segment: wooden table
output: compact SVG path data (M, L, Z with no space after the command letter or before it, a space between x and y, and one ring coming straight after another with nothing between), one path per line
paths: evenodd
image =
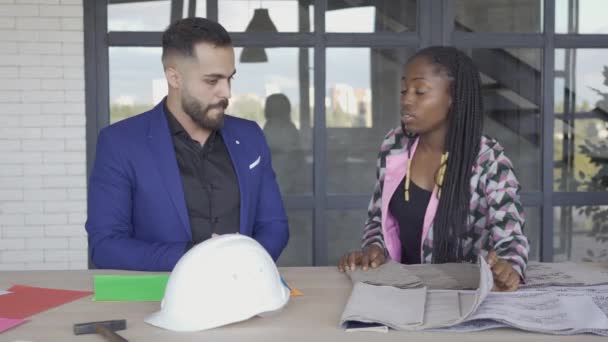
M280 314L266 318L257 318L223 327L196 333L178 333L157 328L144 322L146 316L160 308L159 302L94 302L90 296L81 299L33 316L24 324L0 334L0 341L104 341L99 335L72 335L72 328L75 323L116 319L127 319L127 329L119 333L130 341L236 341L240 342L259 341L263 342L286 341L290 342L305 341L317 342L328 341L448 341L518 342L531 341L606 341L606 338L586 335L572 336L555 336L523 332L511 329L499 329L490 331L462 334L451 333L405 332L391 331L387 334L366 332L347 333L338 327L340 317L351 290L351 283L347 276L338 272L335 267L298 267L280 269L282 275L291 285L305 293L300 297L293 297ZM105 270L85 270L81 271L0 271L0 289L6 289L15 284L76 290L93 290L93 274L145 274L140 272Z

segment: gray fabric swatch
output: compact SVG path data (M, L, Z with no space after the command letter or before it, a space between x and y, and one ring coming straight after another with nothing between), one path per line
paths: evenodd
M361 282L372 285L390 286L404 289L424 286L430 289L476 289L479 285L479 266L475 264L463 263L430 264L410 265L406 265L391 260L374 269L370 268L365 272L360 268L347 272L354 284Z
M395 329L401 330L410 327L421 325L424 317L426 296L426 288L418 288L406 290L388 286L375 286L359 282L354 285L352 292L341 318L341 325L344 329L346 321L354 321L379 323Z

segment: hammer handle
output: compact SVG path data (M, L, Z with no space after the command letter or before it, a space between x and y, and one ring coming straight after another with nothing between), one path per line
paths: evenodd
M97 333L105 337L108 341L113 342L128 342L128 340L124 338L115 332L109 329L102 325L99 324L95 326L95 328Z

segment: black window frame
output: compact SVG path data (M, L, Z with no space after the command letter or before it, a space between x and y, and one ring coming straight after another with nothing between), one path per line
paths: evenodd
M326 84L326 49L336 47L401 48L420 48L432 45L449 45L461 48L534 48L542 51L542 116L541 149L542 157L541 190L523 192L521 197L525 207L540 208L541 217L539 261L551 262L554 255L554 208L562 206L608 205L608 192L564 192L554 191L554 162L553 158L555 118L554 107L555 49L572 48L608 48L608 34L555 34L555 0L543 0L543 30L539 33L491 33L458 31L454 29L455 11L455 0L418 0L416 32L340 33L325 33L325 16L328 0L308 0L314 2L314 32L278 33L255 33L231 32L235 46L243 47L250 46L312 48L314 55L314 103L324 103ZM107 10L108 0L84 0L85 68L85 86L87 149L87 175L91 172L99 130L110 123L109 102L109 47L122 46L159 47L162 32L107 32ZM369 202L370 194L332 194L327 191L327 132L325 106L315 106L313 132L313 192L309 195L284 195L286 209L298 209L311 210L313 218L312 245L313 266L323 266L328 264L327 210L361 210L363 214ZM171 0L171 21L181 18L184 6L188 6L188 16L194 16L196 0ZM206 0L207 19L218 20L218 0ZM129 2L129 0L112 0L112 2Z

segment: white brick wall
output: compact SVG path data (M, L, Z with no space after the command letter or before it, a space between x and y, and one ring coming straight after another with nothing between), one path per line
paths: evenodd
M86 217L86 154L84 88L83 13L81 0L1 0L0 8L0 270L65 269L81 269L87 267L87 245L84 224Z

